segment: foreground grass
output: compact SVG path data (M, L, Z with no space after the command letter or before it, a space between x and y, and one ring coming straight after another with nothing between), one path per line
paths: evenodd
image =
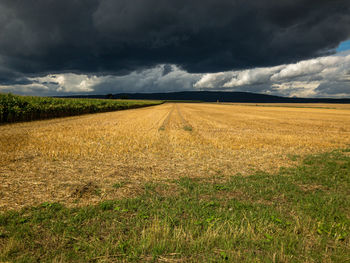
M228 179L217 176L203 179L183 178L172 182L145 184L143 193L137 198L105 201L96 206L77 208L67 208L57 203L44 203L40 206L17 211L9 211L0 215L0 261L29 262L135 262L139 261L162 262L249 262L348 262L350 258L350 149L306 158L299 167L283 169L277 174L258 173L250 176L235 175ZM116 182L115 186L116 192L122 188L124 184Z

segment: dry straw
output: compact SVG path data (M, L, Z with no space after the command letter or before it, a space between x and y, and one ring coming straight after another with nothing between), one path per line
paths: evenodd
M298 160L297 156L345 147L350 144L350 105L278 105L188 104L172 104L168 103L158 106L132 110L7 125L0 126L0 210L14 209L47 201L59 201L71 206L98 202L103 199L109 199L135 195L144 189L145 182L156 180L170 181L181 176L202 177L228 177L237 173L246 174L257 170L276 171L279 167L293 165Z

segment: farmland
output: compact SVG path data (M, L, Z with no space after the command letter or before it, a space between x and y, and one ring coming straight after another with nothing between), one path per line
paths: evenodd
M94 261L98 262L133 261L196 262L210 261L287 262L342 262L350 257L349 245L350 215L349 171L350 167L350 105L266 105L167 103L153 107L4 125L0 126L0 208L3 212L0 222L0 261L14 260L31 261L43 260L60 262L71 261Z
M79 115L91 113L104 112L127 109L136 108L153 105L160 104L160 101L142 101L120 100L84 99L70 99L43 97L25 96L21 96L10 94L0 94L0 123L9 123L21 121L29 121L43 119Z

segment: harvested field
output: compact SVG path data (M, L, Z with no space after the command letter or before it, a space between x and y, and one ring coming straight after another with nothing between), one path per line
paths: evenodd
M44 202L61 202L71 206L95 203L103 200L137 195L142 190L146 181L167 181L181 177L209 177L218 176L227 177L238 173L247 174L257 170L273 172L281 167L297 164L299 157L312 153L319 153L350 146L350 107L346 105L303 105L299 108L292 105L258 105L200 104L168 103L162 105L146 108L124 111L6 125L0 126L0 210L15 209Z

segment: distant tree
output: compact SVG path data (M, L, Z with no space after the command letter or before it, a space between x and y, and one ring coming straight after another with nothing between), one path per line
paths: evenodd
M129 99L128 95L124 94L123 95L122 94L120 98L123 99Z
M107 94L106 97L108 99L113 99L113 94Z

